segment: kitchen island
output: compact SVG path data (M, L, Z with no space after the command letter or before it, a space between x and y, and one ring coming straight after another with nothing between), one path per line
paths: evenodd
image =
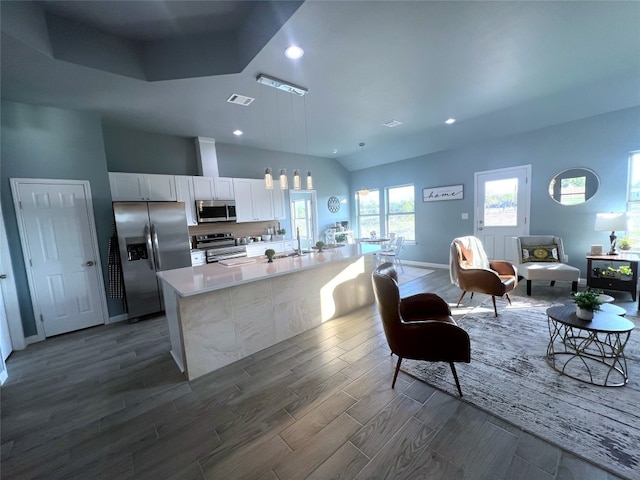
M250 263L233 266L224 266L217 263L159 272L158 276L161 280L171 343L171 353L178 366L191 380L321 324L326 321L372 303L374 299L371 283L374 259L370 253L380 248L357 245L344 245L324 251L275 259L272 264L262 257L249 258Z

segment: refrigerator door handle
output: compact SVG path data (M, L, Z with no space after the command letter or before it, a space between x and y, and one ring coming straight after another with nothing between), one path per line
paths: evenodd
M151 224L151 234L153 242L153 252L156 263L157 268L157 272L161 270L159 250L158 236L156 230L155 224Z
M146 241L147 248L150 267L151 270L154 271L156 270L155 265L155 252L153 248L149 224L145 224L144 232Z

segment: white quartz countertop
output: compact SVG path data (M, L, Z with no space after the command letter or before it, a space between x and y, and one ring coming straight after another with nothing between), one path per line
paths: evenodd
M234 266L225 266L215 263L198 266L182 268L158 272L157 276L169 285L181 296L186 297L265 279L269 277L288 274L325 265L330 263L342 261L352 258L354 259L366 254L372 253L380 249L378 245L348 244L335 248L329 248L321 253L316 252L304 254L298 257L290 257L274 259L272 263L268 263L266 258L256 257L257 261L253 263Z

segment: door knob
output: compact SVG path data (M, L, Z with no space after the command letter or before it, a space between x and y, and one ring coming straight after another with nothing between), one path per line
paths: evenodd
M93 261L89 261L85 263L85 266L93 266L94 264L94 262Z

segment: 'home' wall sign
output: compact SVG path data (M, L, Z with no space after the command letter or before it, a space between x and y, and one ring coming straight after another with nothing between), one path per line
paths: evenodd
M435 201L450 200L454 200L463 199L463 185L452 185L454 186L449 186L430 188L423 188L423 202Z

